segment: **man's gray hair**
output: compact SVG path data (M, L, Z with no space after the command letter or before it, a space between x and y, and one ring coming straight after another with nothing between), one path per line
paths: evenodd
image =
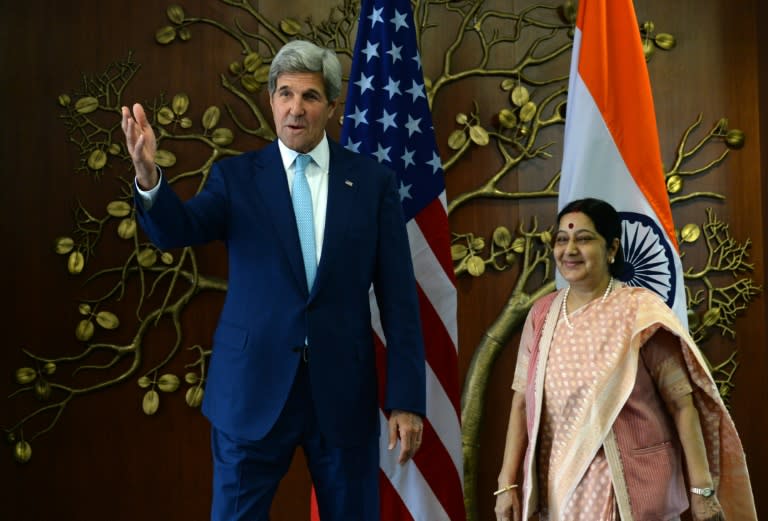
M327 48L320 47L310 42L302 40L295 40L284 45L273 58L270 68L268 80L268 89L270 96L274 95L279 74L288 73L321 72L324 79L325 93L329 101L334 101L340 96L342 85L342 78L341 65L335 52Z

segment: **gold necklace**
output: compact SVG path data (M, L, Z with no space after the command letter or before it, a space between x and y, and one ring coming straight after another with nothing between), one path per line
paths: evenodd
M570 290L570 284L566 289L562 302L561 313L569 329L573 330L573 326L569 318L567 310L567 300ZM601 304L605 301L610 292L611 292L614 279L611 277L604 293L601 299Z

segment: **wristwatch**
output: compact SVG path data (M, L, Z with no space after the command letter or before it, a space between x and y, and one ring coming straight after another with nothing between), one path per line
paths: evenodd
M693 487L691 489L690 487L690 492L705 497L709 497L713 495L714 495L715 491L713 488L707 487L703 488Z

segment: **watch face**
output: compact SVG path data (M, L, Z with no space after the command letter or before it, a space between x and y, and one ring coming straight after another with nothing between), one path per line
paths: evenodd
M713 495L714 493L714 489L712 488L707 487L705 488L692 488L691 491L696 494L700 495L704 497L709 497Z

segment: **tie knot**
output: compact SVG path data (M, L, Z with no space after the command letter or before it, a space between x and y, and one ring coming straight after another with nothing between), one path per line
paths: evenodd
M308 165L311 160L311 156L307 154L298 154L295 160L295 172L303 174L307 165Z

